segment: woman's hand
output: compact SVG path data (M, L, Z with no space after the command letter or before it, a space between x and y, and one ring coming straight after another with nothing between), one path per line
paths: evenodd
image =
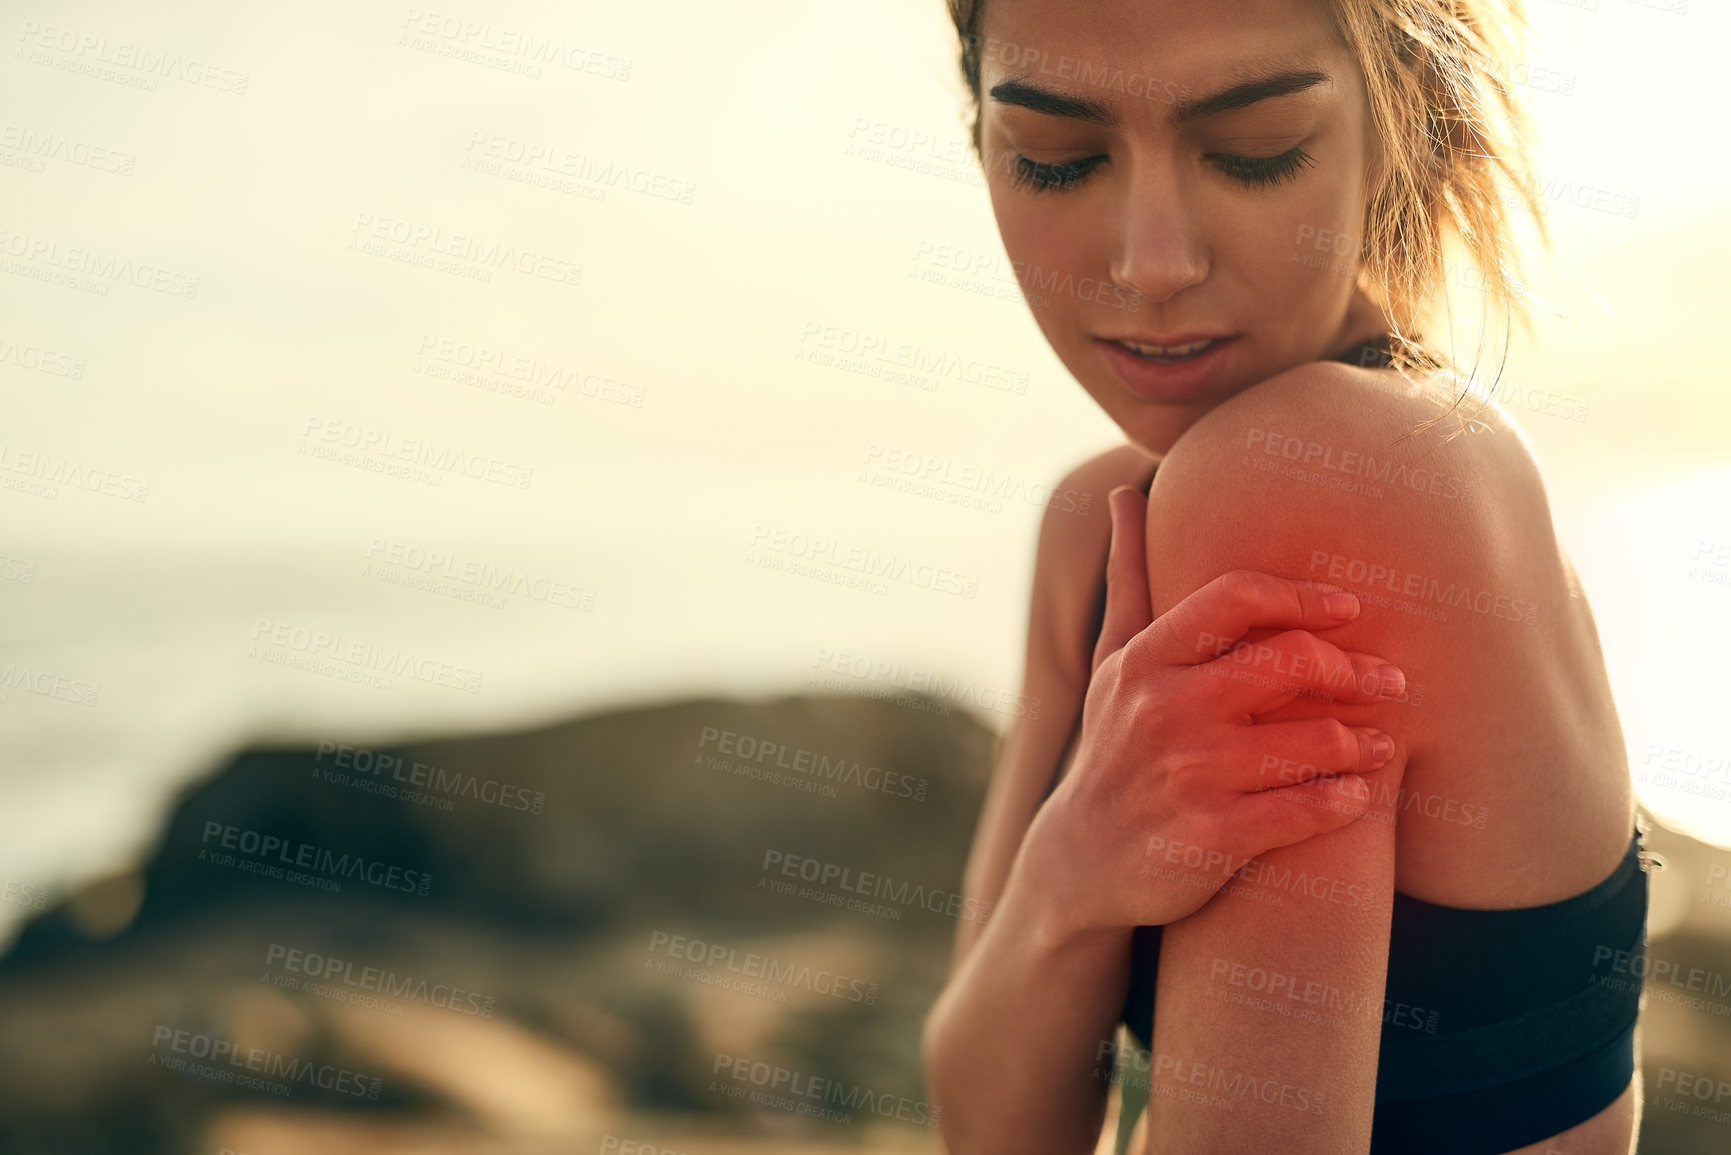
M1367 703L1400 696L1405 679L1380 657L1342 651L1312 634L1357 617L1358 599L1336 587L1247 571L1224 574L1152 623L1144 543L1145 497L1127 485L1108 495L1112 521L1105 614L1083 709L1080 736L1072 767L1032 822L1015 869L1028 872L1053 927L1065 934L1175 922L1201 907L1252 857L1352 823L1371 807L1364 775L1391 761L1393 739L1369 727L1350 727L1330 718L1257 724L1254 719L1305 694L1345 703Z

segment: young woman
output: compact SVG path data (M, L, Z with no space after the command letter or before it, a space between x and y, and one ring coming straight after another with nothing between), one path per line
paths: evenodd
M1129 442L1083 465L1064 483L1109 503L1112 523L1050 512L1040 534L1023 690L1044 708L1011 730L986 799L964 885L993 915L961 926L950 980L925 1025L926 1074L951 1152L1089 1152L1097 1146L1113 1081L1145 1085L1149 1104L1130 1142L1138 1152L1628 1153L1639 1121L1635 1031L1647 896L1625 750L1591 614L1555 537L1540 474L1502 410L1471 400L1417 335L1417 319L1443 288L1442 242L1451 231L1480 272L1492 305L1508 305L1506 189L1536 215L1504 36L1520 12L1477 0L950 0L994 212L1043 334ZM1120 1020L1148 1050L1118 1053Z

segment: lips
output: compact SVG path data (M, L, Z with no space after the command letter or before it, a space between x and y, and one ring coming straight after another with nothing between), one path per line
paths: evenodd
M1196 338L1162 340L1133 338L1119 338L1116 342L1143 359L1164 363L1176 363L1198 355L1223 338L1217 337L1200 337Z
M1131 391L1148 400L1173 402L1191 400L1205 392L1218 381L1231 363L1237 342L1236 335L1181 333L1115 338L1096 338L1117 378Z

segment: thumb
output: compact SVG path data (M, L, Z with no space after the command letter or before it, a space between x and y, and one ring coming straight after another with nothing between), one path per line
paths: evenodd
M1152 614L1146 562L1145 527L1147 500L1135 487L1125 485L1113 489L1108 495L1112 531L1106 568L1107 588L1103 621L1093 659L1093 669L1097 671L1103 661L1151 623Z

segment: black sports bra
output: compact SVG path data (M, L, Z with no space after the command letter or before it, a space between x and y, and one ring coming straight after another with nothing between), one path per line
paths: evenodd
M1372 1129L1371 1155L1496 1155L1557 1134L1597 1114L1622 1094L1634 1074L1634 1035L1640 1000L1643 966L1648 889L1638 831L1616 870L1591 890L1554 904L1509 910L1471 910L1435 905L1395 892ZM1131 983L1121 1015L1145 1048L1151 1045L1161 927L1149 926L1133 931Z
M1638 830L1617 868L1594 888L1558 903L1510 910L1473 910L1436 905L1395 892L1372 1129L1371 1155L1496 1155L1559 1133L1595 1115L1622 1094L1634 1074L1634 1035L1642 985L1623 976L1643 972L1648 895L1647 874ZM1131 978L1122 1019L1146 1048L1151 1042L1161 927L1144 925L1133 932ZM1387 346L1370 342L1339 360L1360 364L1387 364ZM1104 586L1096 602L1095 635L1104 612Z

